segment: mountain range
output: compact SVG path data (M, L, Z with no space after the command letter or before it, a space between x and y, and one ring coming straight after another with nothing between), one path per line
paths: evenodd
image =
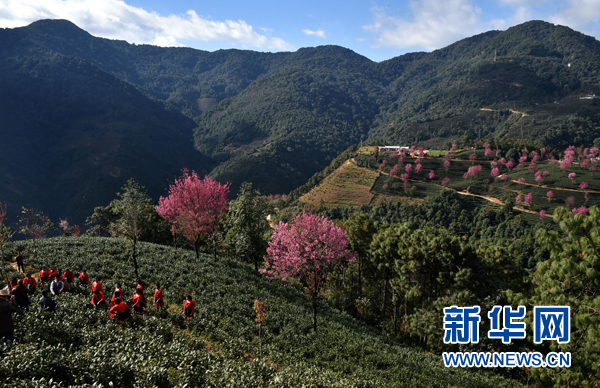
M0 30L0 200L8 203L13 222L22 205L42 209L54 219L68 217L73 223L82 223L95 206L106 206L129 177L146 187L153 200L158 198L185 167L231 183L234 194L242 181L250 181L264 193L286 193L301 185L352 144L368 140L439 148L449 143L489 136L515 139L522 138L551 147L600 144L600 112L593 95L600 90L600 41L565 27L536 20L502 31L492 31L471 37L430 53L411 53L378 63L342 47L326 46L299 49L295 52L265 53L241 50L204 51L188 48L163 48L95 37L66 20L41 20L21 28Z

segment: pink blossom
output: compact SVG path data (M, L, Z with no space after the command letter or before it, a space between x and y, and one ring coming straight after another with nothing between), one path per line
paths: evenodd
M486 157L491 156L493 156L495 153L495 151L491 150L488 145L488 147L485 148L485 155Z
M517 183L520 184L525 184L526 182L525 178L523 177L522 177L518 179Z
M405 167L406 174L407 173L409 173L409 175L412 170L412 166L409 162Z
M448 177L446 177L442 180L441 184L444 186L447 186L449 184L450 180Z
M386 165L387 165L387 160L382 160L384 161L380 164L379 169L380 170L384 171L382 170L384 170Z
M584 214L584 215L588 213L588 208L584 206L579 207L581 208L573 208L572 211L573 214Z
M499 175L499 169L500 168L496 167L494 168L493 168L491 172L491 176L496 177L500 176Z
M572 182L573 183L575 183L575 181L577 174L575 173L570 173L569 172L568 177Z
M431 170L429 174L429 179L432 180L435 178L435 174L434 170Z
M469 167L468 171L463 175L463 178L468 179L466 178L471 178L476 177L480 175L482 171L482 167L481 165L477 165L475 166Z
M585 190L589 185L589 184L585 182L581 182L579 186L580 189Z
M589 201L590 197L590 194L587 190L584 194L584 196L586 203Z
M522 197L519 193L519 196L518 194L515 200L516 203L519 204L522 202Z
M533 197L532 193L528 193L525 197L524 202L526 206L531 206L533 202Z
M490 185L488 189L491 193L493 190L493 185Z
M547 177L549 174L549 172L545 170L544 170L542 174L543 177Z
M519 159L519 164L525 164L523 163L527 162L528 158L527 156L521 156Z
M552 200L555 196L553 192L552 191L548 191L547 194L547 198L550 200Z
M223 185L206 176L202 181L195 171L189 174L187 170L183 170L183 175L170 185L168 197L160 197L157 213L172 225L172 233L178 233L186 237L191 245L195 247L198 257L199 237L204 234L211 233L215 228L228 209L228 204L229 183Z
M539 213L540 215L540 219L543 221L545 219L546 215L546 211L542 209L542 211L541 209Z
M534 163L536 162L531 162L528 167L528 170L532 172L533 172L537 171L537 167L538 168L536 164Z
M514 162L511 157L511 159L505 164L506 168L511 169L514 167Z
M563 172L564 171L571 167L571 161L566 159L562 159L564 160L560 161L560 168Z
M507 162L505 158L500 158L498 161L499 164L501 165L505 165Z
M574 205L575 199L573 196L570 196L566 198L565 203L568 207L570 207Z
M407 173L403 173L400 178L403 182L406 182L408 180L409 176L409 174Z
M490 164L491 167L493 168L497 167L498 163L499 162L493 161L491 161Z
M443 164L446 169L446 170L450 167L451 163L450 160L445 160Z
M420 164L417 164L414 171L415 171L416 174L420 174L422 172L423 168L424 167Z
M502 181L506 182L508 180L508 176L506 174L502 174L500 178L501 178Z

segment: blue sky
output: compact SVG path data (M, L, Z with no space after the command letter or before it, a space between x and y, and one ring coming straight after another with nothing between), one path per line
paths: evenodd
M60 18L70 20L93 35L140 44L144 43L165 46L185 46L211 51L220 49L235 48L263 51L294 51L302 47L332 44L344 46L377 62L409 52L433 50L444 47L458 40L494 29L503 30L526 21L539 19L567 26L596 38L600 37L600 0L568 0L564 1L538 0L461 0L367 1L348 0L344 1L310 0L287 2L271 0L258 1L238 0L204 1L168 0L0 0L0 27L12 28L26 25L36 20L48 18Z

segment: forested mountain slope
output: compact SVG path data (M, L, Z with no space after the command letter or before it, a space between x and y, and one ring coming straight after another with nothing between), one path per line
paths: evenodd
M265 193L288 192L305 182L351 144L366 140L439 146L465 138L501 137L528 138L548 146L564 147L566 142L589 145L600 140L600 115L594 100L578 100L598 90L600 42L570 29L535 20L503 31L492 31L468 38L434 52L406 54L377 64L345 48L330 46L301 49L292 53L263 53L240 50L203 51L187 48L162 48L94 37L65 20L42 20L22 28L0 30L1 102L3 147L0 174L9 184L0 187L0 199L7 200L14 209L26 204L46 209L54 217L75 217L78 222L96 206L105 205L127 177L133 177L149 188L153 199L164 193L167 182L182 166L204 171L222 181L231 181L234 193L242 181L249 180ZM114 148L115 138L120 138L118 152L109 151Z

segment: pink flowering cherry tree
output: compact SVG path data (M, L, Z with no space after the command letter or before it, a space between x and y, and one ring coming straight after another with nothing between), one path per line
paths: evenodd
M313 332L317 331L317 302L326 284L327 279L336 268L344 268L347 263L355 260L356 255L349 250L346 232L325 217L301 213L288 223L281 222L276 226L267 250L265 269L259 271L268 277L283 281L292 280L303 285L312 304L313 310Z
M199 255L199 249L202 235L207 235L214 232L218 223L227 211L228 203L229 183L224 185L207 177L200 179L196 172L189 173L185 169L182 176L169 186L169 196L160 198L157 213L172 225L172 234L178 233L186 237L195 250L197 259ZM216 260L216 245L213 244L215 258Z

